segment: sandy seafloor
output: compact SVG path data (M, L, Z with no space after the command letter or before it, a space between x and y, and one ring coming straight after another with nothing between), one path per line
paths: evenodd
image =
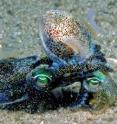
M0 0L0 59L10 57L23 57L32 55L36 55L43 56L43 51L39 43L40 42L39 33L39 22L40 18L45 11L53 9L57 9L64 10L70 13L82 22L87 22L87 13L90 7L94 11L95 15L95 20L97 24L101 30L101 37L95 37L98 43L100 43L105 54L107 58L117 59L117 35L116 37L117 29L117 0ZM78 110L74 112L70 111L71 110L62 109L51 111L46 112L41 114L39 113L34 114L30 114L20 111L4 111L0 110L0 124L95 124L117 124L117 107L108 108L105 112L98 114L93 114L86 110ZM117 63L110 62L114 68L115 72L113 76L116 83L117 81Z

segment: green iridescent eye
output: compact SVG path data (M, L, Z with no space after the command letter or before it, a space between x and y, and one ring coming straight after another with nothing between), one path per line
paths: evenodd
M37 86L42 87L46 87L52 79L52 73L51 72L46 70L42 68L43 69L40 69L36 71L33 72L32 75L36 82Z
M89 78L87 81L87 83L91 86L99 86L100 82L98 79L99 78L94 77L93 78Z
M44 74L39 74L37 80L39 82L43 84L48 84L48 76Z
M91 92L96 92L102 89L102 86L105 81L106 77L105 76L102 72L98 71L96 71L95 73L94 71L93 77L86 79L83 83L84 88Z
M50 75L44 74L39 74L34 77L35 79L36 77L36 81L39 86L41 85L42 86L48 85L48 84L51 79L52 78L48 76Z
M94 77L91 78L89 78L83 82L83 84L85 88L86 89L91 92L95 92L99 91L101 83L100 79L99 81L98 78Z

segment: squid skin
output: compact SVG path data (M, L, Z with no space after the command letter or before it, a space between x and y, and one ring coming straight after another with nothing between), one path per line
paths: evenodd
M53 105L56 109L60 104L65 107L68 106L72 108L77 109L83 106L93 106L93 108L98 108L101 104L101 99L106 98L102 101L106 102L107 100L110 105L110 101L115 102L113 99L117 96L116 90L117 88L114 82L110 79L109 72L113 72L113 70L108 64L106 60L105 56L101 51L100 45L96 44L92 38L91 32L86 29L70 15L65 12L57 10L53 10L47 12L43 17L40 24L40 32L41 42L44 49L48 57L39 59L37 56L33 56L24 58L13 58L2 60L0 62L0 105L7 106L24 103L27 106L31 105L31 112L34 107L35 110L38 109L38 104L43 100L50 104L55 103L56 107ZM94 76L100 80L100 76L93 74L98 71L103 72L106 78L102 82L102 90L98 92L94 90L87 84L89 88L82 84L86 83L88 79ZM94 20L94 15L91 9L88 14L88 18L90 22L96 31L99 32L100 30L97 26ZM76 81L81 84L80 90L74 93L72 89L65 90L66 87L73 84ZM58 94L56 88L60 87L61 89ZM92 102L93 98L94 99L98 100L94 103ZM38 73L32 73L36 71ZM95 85L95 79L94 82L92 81ZM112 94L113 98L111 96Z

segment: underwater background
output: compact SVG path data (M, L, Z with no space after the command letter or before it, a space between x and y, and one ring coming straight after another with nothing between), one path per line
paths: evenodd
M39 29L39 22L41 17L47 10L56 9L62 10L66 11L70 13L81 23L86 24L87 28L91 28L92 32L97 43L99 43L102 47L102 49L115 71L112 77L117 84L117 61L113 61L113 59L117 59L117 1L115 0L58 0L0 0L0 59L4 58L13 57L24 57L34 55L38 55L41 57L45 55L42 48L40 44ZM20 111L0 111L0 124L43 124L74 124L97 123L108 124L106 123L117 124L117 107L107 109L104 113L96 114L91 114L89 111L85 110L84 111L80 110L75 112L71 112L70 110L62 109L41 113L33 114L33 115ZM91 11L94 15L94 19L97 24L96 28L92 23L89 27L91 20ZM98 36L95 34L101 34Z

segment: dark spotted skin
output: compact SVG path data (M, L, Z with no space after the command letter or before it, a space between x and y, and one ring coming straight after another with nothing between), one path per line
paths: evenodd
M83 87L82 82L87 78L93 75L93 71L94 72L98 70L106 72L112 72L113 70L108 66L104 55L101 51L101 46L91 42L93 41L89 32L78 23L72 17L68 15L63 12L55 11L51 11L46 13L45 19L42 23L41 30L42 43L45 45L44 47L47 54L47 57L39 59L38 60L36 56L19 59L13 58L0 61L0 101L4 101L10 105L15 103L19 103L26 100L26 104L31 103L34 109L36 105L37 107L39 102L44 98L49 101L52 97L54 99L53 103L58 103L62 101L67 101L66 98L70 98L69 104L66 105L73 108L77 108L88 105L90 100L92 96L92 93L88 91ZM36 89L34 83L35 83L34 79L31 74L27 79L27 75L36 70L38 66L42 65L43 63L49 66L43 69L47 71L52 73L52 78L47 86L47 88L39 87L41 89ZM79 81L81 84L81 88L80 92L74 94L69 91L66 94L64 91L63 97L59 96L60 100L56 99L52 92L53 89L58 87L67 86L72 84L76 81ZM70 99L71 94L74 96Z
M31 109L31 111L37 110L38 109L33 106L38 106L38 102L41 100L42 102L44 98L45 99L48 100L52 99L55 101L51 103L50 104L54 103L58 104L66 103L67 104L62 106L66 106L66 105L73 108L79 108L77 107L87 106L91 96L91 93L90 93L84 89L82 92L77 94L70 91L64 92L63 96L56 99L51 92L52 89L58 87L71 85L74 81L79 81L88 77L94 72L97 70L106 71L112 71L112 69L106 66L104 68L102 63L102 65L97 64L97 66L93 66L91 63L82 65L74 65L62 66L60 69L56 70L57 71L51 69L51 68L53 61L51 60L47 57L41 59L37 59L39 58L35 56L33 57L29 57L21 59L11 58L12 59L7 59L0 61L0 87L0 92L6 94L9 99L9 101L8 102L6 98L7 106L7 108L12 109L11 105L17 104L24 103L25 107L29 105L27 104L32 104ZM26 75L31 71L40 65L41 64L45 64L49 65L46 69L54 74L53 75L52 81L49 86L51 90L43 92L39 91L35 90L37 89L32 89L31 87L27 85ZM0 95L2 95L2 100L5 100L5 98L3 98L3 94L1 94ZM70 99L71 94L75 97L71 98ZM69 74L67 77L64 75L68 73ZM69 97L69 100L64 97ZM4 104L0 104L0 106L2 105ZM29 111L28 108L27 111ZM24 102L25 100L25 104Z
M52 41L46 41L47 47L51 49L49 50L58 57L64 60L68 59L69 58L73 55L74 55L74 53L72 49L72 48L69 47L65 44L61 42L55 42L51 40ZM51 42L51 43L50 44L50 42Z
M28 97L26 95L27 93L25 89L26 81L26 75L33 69L35 68L33 67L34 63L35 63L40 59L36 56L31 56L29 57L23 58L17 59L19 58L9 58L1 60L0 61L0 107L2 107L8 105L10 108L10 104L11 105L15 103L19 103L26 100Z

